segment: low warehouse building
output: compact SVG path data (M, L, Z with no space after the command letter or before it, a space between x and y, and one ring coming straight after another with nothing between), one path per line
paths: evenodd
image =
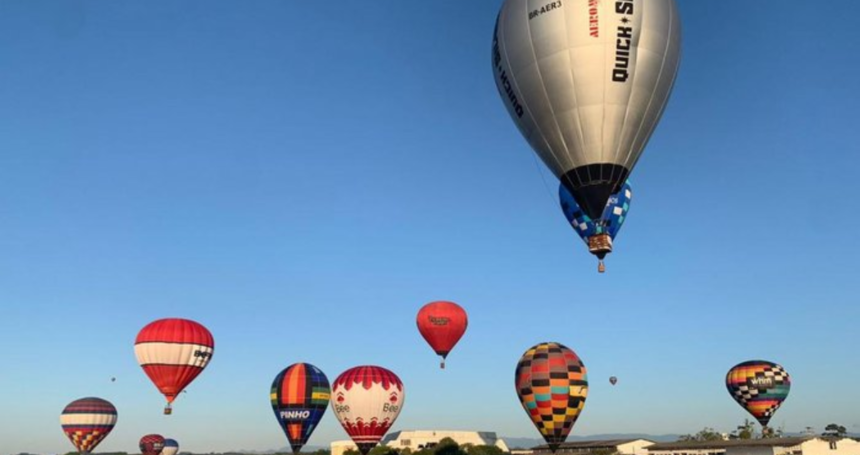
M656 442L646 439L619 439L615 440L591 440L567 442L561 444L555 454L583 454L581 455L596 453L616 453L620 455L648 455L648 447L652 446ZM547 455L551 454L549 447L546 444L533 448L533 453L537 455Z
M664 443L654 444L648 448L649 455L860 455L860 443L852 439L846 438L836 439L808 436L802 437L762 439L703 441Z

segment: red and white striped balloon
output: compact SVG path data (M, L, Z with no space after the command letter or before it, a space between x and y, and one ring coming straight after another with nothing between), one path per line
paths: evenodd
M60 422L64 432L78 451L82 454L88 454L111 432L117 421L117 409L109 402L101 398L89 397L73 401L65 407L60 417Z
M214 352L214 340L211 333L201 324L187 319L172 318L153 321L139 332L135 344L135 353L139 363L147 375L166 398L168 403L164 414L171 414L170 405L181 391L198 376L208 364Z
M406 396L402 381L392 372L379 366L359 366L350 369L341 374L332 385L331 405L337 418L343 427L364 455L377 445L393 424L401 411Z

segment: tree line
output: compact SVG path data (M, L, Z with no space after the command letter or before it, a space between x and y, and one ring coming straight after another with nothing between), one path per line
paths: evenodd
M727 435L729 440L763 439L772 438L780 438L785 436L784 428L763 428L761 432L756 432L756 427L754 422L746 418L744 423ZM706 427L695 434L688 434L682 436L677 440L681 442L698 441L714 441L726 439L725 434L717 431L710 427ZM803 435L839 438L846 437L848 433L846 427L833 423L827 425L822 433L819 436L812 427L807 427Z
M495 446L465 444L461 446L451 438L447 437L442 439L436 444L429 444L421 449L415 450L408 448L398 449L381 445L375 447L370 451L368 455L502 455L504 452L499 448ZM357 450L347 450L343 455L361 455Z

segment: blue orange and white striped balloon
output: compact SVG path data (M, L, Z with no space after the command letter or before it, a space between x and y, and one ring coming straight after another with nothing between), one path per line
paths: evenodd
M328 407L331 393L328 380L322 371L313 365L306 363L296 363L282 370L273 381L270 394L271 403L275 416L288 439L294 453L298 453L307 442Z

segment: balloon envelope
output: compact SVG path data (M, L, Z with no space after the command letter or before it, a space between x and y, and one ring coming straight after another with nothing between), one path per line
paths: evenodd
M165 443L165 438L157 434L150 434L142 437L139 442L139 446L142 455L160 455Z
M600 218L595 220L588 216L579 206L573 197L564 185L559 185L559 201L565 217L575 231L587 244L589 238L595 235L605 233L614 240L625 221L632 201L632 189L629 182L625 182L620 191L610 196Z
M500 95L512 119L536 153L569 190L580 206L593 219L598 218L610 195L616 193L633 169L662 114L674 82L680 60L681 29L675 0L632 1L628 0L594 2L583 0L539 3L527 0L506 0L499 13L493 38L492 63L494 78Z
M176 455L179 451L179 443L175 440L167 437L164 441L164 445L161 451L160 455Z
M467 314L463 308L453 302L445 301L437 301L426 304L419 310L416 320L419 331L423 337L438 355L442 356L441 368L444 368L444 360L466 331L468 320Z
M765 427L788 396L791 385L790 377L783 367L772 362L760 360L754 360L741 363L729 370L726 379L726 387L733 398Z
M88 397L73 401L65 407L60 416L60 422L63 430L72 443L81 454L87 454L97 447L102 440L110 433L116 424L118 415L115 406L106 400L94 397Z
M270 397L273 410L278 421L289 441L294 453L298 453L306 443L324 414L329 402L331 390L327 379L323 372L313 365L305 363L298 363L289 366L278 374L272 384Z
M587 372L579 357L570 349L558 343L549 342L536 345L525 352L518 363L515 374L515 384L517 393L523 407L553 452L565 441L584 407L588 389Z
M335 381L332 388L332 408L338 420L357 446L362 454L366 455L381 439L393 424L402 409L405 397L404 385L394 373L384 368L376 366L358 366L343 372Z
M613 376L611 377L610 378L610 382L612 385L616 385L618 381L617 377Z
M173 318L157 320L147 325L139 332L135 344L135 353L140 366L162 394L166 397L168 404L165 413L170 413L170 404L183 389L197 377L209 363L214 351L214 340L211 334L202 324L186 319Z

